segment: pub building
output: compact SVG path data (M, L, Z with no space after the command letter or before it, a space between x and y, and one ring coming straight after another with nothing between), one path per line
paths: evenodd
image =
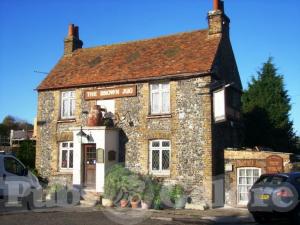
M215 195L213 185L215 177L224 174L224 149L228 147L239 147L241 138L240 110L242 87L238 70L230 40L229 31L230 20L225 14L223 1L214 0L212 10L207 13L208 28L150 39L88 48L82 48L83 44L79 37L79 28L71 24L64 42L64 55L37 88L38 94L36 166L40 174L51 182L57 181L99 193L103 192L105 175L108 168L117 163L123 163L129 169L138 173L151 174L166 183L179 183L189 190L190 206L196 208L202 205L212 206Z

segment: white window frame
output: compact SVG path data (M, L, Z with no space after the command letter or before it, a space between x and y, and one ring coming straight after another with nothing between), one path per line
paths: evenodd
M239 167L241 168L237 168L237 172L236 177L237 178L236 183L237 187L236 191L237 195L237 204L240 205L247 205L249 199L246 200L248 201L241 201L239 195L240 194L239 187L242 186L248 186L249 190L251 187L261 175L261 168L257 167ZM249 169L254 170L258 170L258 176L256 180L251 184L240 184L240 170L245 170L245 174L247 174L246 170L251 170ZM244 176L241 177L250 177L246 175ZM247 191L247 195L248 197L248 193ZM253 180L253 175L252 177ZM251 173L253 174L253 172Z
M155 139L149 141L149 170L151 174L156 175L161 175L166 176L170 175L171 157L171 142L170 140L162 139ZM152 167L152 152L155 150L159 150L159 170L153 170ZM169 169L165 170L162 169L162 151L164 150L168 150L169 152ZM152 143L155 142L160 142L159 147L152 147ZM168 147L164 147L162 146L162 142L166 142L165 141L169 142L169 146Z
M65 91L61 92L61 118L64 119L71 119L75 118L75 111L76 105L75 91L73 90L71 91ZM67 104L66 115L64 115L64 102L67 101Z
M66 141L62 142L59 142L59 167L60 171L72 171L74 167L74 145L73 141ZM62 152L63 150L67 150L67 167L62 167ZM70 153L70 151L73 151L73 166L71 169L69 164L70 163L69 159ZM66 143L68 144L67 147L63 147L63 144ZM72 142L73 147L70 147L70 145Z
M150 111L151 115L157 115L166 114L170 114L170 109L171 105L170 102L170 83L168 82L163 82L161 83L151 83L150 86ZM153 106L153 97L152 97L154 93L158 94L158 100L159 104L158 108L159 108L157 112L153 111L154 107ZM164 93L168 93L168 97L167 102L168 100L168 106L169 106L167 111L163 111L163 101L162 94ZM158 89L157 90L153 90L153 85L158 85ZM165 89L164 90L163 85L167 85L167 88Z

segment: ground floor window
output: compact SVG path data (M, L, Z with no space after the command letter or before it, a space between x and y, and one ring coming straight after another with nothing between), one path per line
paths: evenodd
M150 154L150 172L155 175L169 175L170 173L170 157L171 145L169 140L151 140L149 144Z
M62 142L59 144L60 160L60 168L61 170L72 169L73 167L73 142Z
M252 186L260 176L261 174L261 170L260 168L250 167L245 167L241 168L238 168L237 171L237 200L238 204L244 205L247 204L248 200L248 193L250 189Z

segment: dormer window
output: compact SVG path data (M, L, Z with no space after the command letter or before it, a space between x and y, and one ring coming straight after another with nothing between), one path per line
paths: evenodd
M61 118L64 119L70 119L75 118L75 91L64 91L66 92L61 92Z
M170 87L169 82L165 82L163 83L158 83L150 84L150 97L151 107L150 105L151 111L151 115L160 114L166 114L170 113Z

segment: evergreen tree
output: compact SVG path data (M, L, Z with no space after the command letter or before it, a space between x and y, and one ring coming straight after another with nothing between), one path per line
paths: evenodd
M278 74L274 64L273 65L272 58L269 58L267 62L263 64L262 68L257 73L257 78L253 77L251 83L248 84L248 89L243 93L242 100L243 107L242 107L245 125L245 144L250 147L257 146L271 147L274 150L279 151L294 152L296 149L296 137L293 128L293 123L289 118L289 113L291 109L290 99L284 85L283 76Z

